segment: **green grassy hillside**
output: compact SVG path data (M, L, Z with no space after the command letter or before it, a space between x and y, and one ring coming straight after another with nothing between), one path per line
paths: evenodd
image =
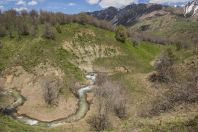
M146 26L148 27L144 32L157 37L158 36L164 37L171 40L179 41L183 41L183 43L189 43L185 45L189 45L190 42L191 43L196 42L195 39L197 38L198 32L198 23L196 19L197 18L186 18L176 15L168 13L168 14L160 16L156 16L151 18L144 16L145 18L140 19L130 28L135 31L141 30L142 27ZM149 17L149 14L148 15Z
M179 126L189 121L187 114L192 115L193 118L196 113L186 113L182 111L184 115L176 115L179 113L164 113L168 116L163 115L151 118L142 118L136 115L142 108L142 104L149 101L154 98L157 93L160 93L165 90L154 89L152 88L153 84L150 83L147 78L149 73L154 70L152 64L154 59L162 52L168 48L172 49L177 54L184 58L187 58L192 55L186 51L175 51L175 47L172 45L165 45L167 46L146 42L142 42L137 46L134 47L132 42L128 40L124 43L116 41L114 33L106 30L97 28L89 25L82 25L73 23L60 26L63 33L55 33L55 39L53 40L44 39L42 36L43 26L39 26L39 31L36 36L37 37L25 36L20 38L12 38L12 39L5 37L1 39L3 46L0 50L0 71L4 71L6 69L17 66L22 66L27 72L34 72L33 69L41 63L45 63L61 69L64 73L64 80L65 84L63 94L65 94L65 98L72 94L69 88L73 86L77 82L85 83L84 77L86 70L83 66L89 66L90 65L94 68L91 70L98 72L106 72L112 80L123 84L127 92L127 99L129 103L129 110L128 118L118 121L121 131L130 131L134 130L143 131L154 131L159 130L166 131L170 130L175 126ZM37 127L32 127L13 120L6 116L0 115L0 131L11 132L27 132L31 131L33 132L44 131L48 132L50 131L54 132L69 131L89 131L86 126L83 130L81 125L87 125L84 120L70 125L50 129L46 129ZM184 23L178 22L175 28L180 31ZM184 24L188 28L195 29L188 25ZM112 131L117 131L117 128L112 128ZM192 122L197 119L192 120ZM161 126L157 125L161 124Z

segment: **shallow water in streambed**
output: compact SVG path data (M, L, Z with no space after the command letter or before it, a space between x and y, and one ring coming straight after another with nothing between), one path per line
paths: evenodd
M86 97L86 93L91 92L93 88L93 85L96 79L97 74L93 73L90 73L86 75L86 78L91 81L91 84L78 90L79 103L78 104L78 109L76 113L71 115L67 117L52 121L48 122L42 121L28 117L27 115L19 115L16 110L17 108L18 107L22 105L25 101L24 97L17 91L16 90L12 90L6 91L6 94L10 94L14 97L16 101L14 103L7 107L3 108L3 113L13 118L14 119L19 121L25 124L31 125L35 125L45 127L53 127L65 124L65 123L69 123L77 121L81 119L86 115L89 110L89 104L87 101Z

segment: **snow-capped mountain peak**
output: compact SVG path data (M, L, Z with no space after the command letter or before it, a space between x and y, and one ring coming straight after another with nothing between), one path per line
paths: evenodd
M184 10L184 15L185 17L190 16L194 16L198 15L198 0L194 0L189 2L185 5Z

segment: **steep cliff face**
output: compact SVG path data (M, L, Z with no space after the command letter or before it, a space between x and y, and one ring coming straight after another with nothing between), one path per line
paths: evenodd
M185 5L184 10L184 15L185 17L190 16L198 16L198 0L194 0L189 2Z

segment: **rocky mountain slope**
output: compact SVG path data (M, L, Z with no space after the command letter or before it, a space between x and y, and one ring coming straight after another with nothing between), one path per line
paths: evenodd
M156 4L131 4L121 9L117 9L113 7L110 7L106 9L99 11L97 11L89 13L91 15L100 19L110 21L114 24L117 25L121 24L126 26L134 24L139 18L145 15L149 14L153 12L156 12L155 15L158 16L164 15L170 13L174 13L169 9L170 7L162 5Z
M198 9L197 4L197 0L194 0L194 1L187 3L185 7L185 11L183 8L179 7L168 6L156 4L133 4L129 5L124 8L120 9L117 9L113 7L108 8L103 10L90 13L89 14L100 19L110 21L115 25L119 25L120 24L127 26L132 35L135 34L140 34L139 36L141 36L139 39L141 39L146 40L142 37L143 35L142 34L145 34L145 37L152 41L153 43L153 39L166 41L168 41L163 43L167 43L178 42L183 41L180 43L186 43L183 45L190 45L196 40L198 32L197 21L196 13ZM156 41L159 43L161 42ZM187 39L190 38L192 39Z
M185 6L184 11L184 15L187 16L198 16L198 0L192 0L194 1L189 1Z

